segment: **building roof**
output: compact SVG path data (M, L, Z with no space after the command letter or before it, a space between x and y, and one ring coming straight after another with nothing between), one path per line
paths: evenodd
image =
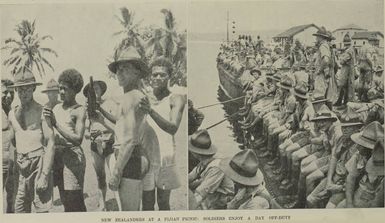
M314 27L318 29L319 29L316 25L312 24L305 24L307 25L303 25L295 26L273 37L274 38L285 38L292 37L297 34L305 30L310 27Z
M373 36L380 35L381 37L385 37L384 36L381 32L377 31L373 31L371 32L359 32L355 33L352 37L352 39L368 39L369 37L375 35Z
M340 30L367 30L365 29L364 29L355 24L349 24L344 26L343 26L333 31L334 32Z

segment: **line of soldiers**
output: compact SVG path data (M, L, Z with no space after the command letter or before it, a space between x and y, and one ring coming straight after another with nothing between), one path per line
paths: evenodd
M93 90L90 83L84 86L83 76L76 69L67 69L59 74L58 81L50 80L42 93L47 94L49 101L44 106L35 101L34 96L37 86L41 85L27 67L14 75L14 81L2 80L2 88L3 180L7 196L7 213L49 212L53 205L53 188L57 185L64 212L82 212L87 211L84 194L84 185L86 178L86 161L83 140L85 138L91 141L90 151L92 163L97 177L97 184L101 192L99 210L105 210L107 186L114 194L119 210L128 211L148 210L154 210L156 201L160 210L170 210L170 195L172 190L180 187L175 158L176 149L174 136L179 129L186 101L185 96L172 92L170 86L173 70L173 63L163 56L155 59L149 67L133 46L122 50L108 67L116 76L119 84L124 91L123 95L110 101L101 98L107 90L107 84L103 81L93 81ZM76 100L76 95L82 91L87 98L89 91L95 91L96 102L88 101L86 106L79 104ZM87 110L92 104L96 107L95 116L91 116ZM13 100L14 92L16 92L20 102L11 106ZM146 78L151 88L147 92L142 80ZM108 183L106 179L107 172L110 176ZM106 173L105 163L109 167Z
M314 61L301 61L291 67L272 68L264 74L256 67L250 69L252 80L245 84L245 105L240 110L239 114L245 117L240 122L244 131L246 147L254 149L259 159L269 186L275 192L273 206L286 208L299 207L315 208L356 207L384 207L384 171L383 160L384 121L383 70L376 59L376 51L373 46L374 36L369 42L370 44L357 50L353 48L350 41L345 41L345 50L337 57L335 50L331 47L332 35L323 27L315 33L317 50ZM306 68L310 63L314 63L315 68L313 73Z

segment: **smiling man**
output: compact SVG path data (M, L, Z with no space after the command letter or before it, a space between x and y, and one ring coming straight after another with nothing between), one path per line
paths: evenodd
M119 85L123 88L124 94L119 100L119 108L115 117L102 108L99 108L104 117L115 123L115 139L114 148L116 160L116 164L111 169L112 173L109 183L109 188L114 191L118 191L120 199L122 211L138 211L140 207L143 184L142 180L148 170L148 161L152 165L159 165L159 145L157 137L154 131L148 124L145 119L146 113L139 105L141 100L146 97L141 90L142 86L141 79L146 77L149 74L147 66L134 47L128 47L120 52L114 62L108 65L109 70L116 75Z
M54 138L53 131L42 116L43 106L38 103L34 100L33 95L37 85L41 85L41 83L37 83L33 74L26 68L15 75L15 84L11 86L16 90L21 104L15 106L9 113L9 119L10 127L14 133L14 137L16 141L16 153L17 151L16 161L19 172L19 179L15 203L15 213L30 213L33 205L36 212L48 212L52 205L52 175L51 171L53 162L54 153Z

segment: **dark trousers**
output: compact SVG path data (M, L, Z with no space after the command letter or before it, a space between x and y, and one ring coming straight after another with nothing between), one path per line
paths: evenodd
M155 200L155 193L156 191L157 199L157 203L160 211L161 210L170 210L170 198L171 190L163 190L159 188L149 191L143 191L142 200L142 207L143 211L149 211L154 210Z

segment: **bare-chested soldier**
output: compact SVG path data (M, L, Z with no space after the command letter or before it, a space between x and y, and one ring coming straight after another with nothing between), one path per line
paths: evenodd
M49 127L42 114L43 110L43 106L36 102L33 97L36 86L42 83L37 83L32 73L26 68L15 75L15 84L11 87L14 87L18 95L20 101L20 105L16 105L9 113L9 118L10 124L14 132L16 143L17 158L16 162L19 170L19 180L15 203L15 213L31 213L33 204L36 212L48 212L52 205L52 168L54 156L54 137L52 128Z
M141 79L147 76L149 72L146 65L139 55L135 48L129 47L118 54L114 62L108 66L111 72L115 73L119 84L124 89L124 95L118 100L119 104L118 112L115 117L108 113L103 108L99 108L101 112L106 118L115 123L115 134L116 136L114 146L116 159L116 163L113 168L111 164L112 172L111 178L108 184L111 190L119 192L122 211L138 211L140 207L142 192L144 172L148 169L149 164L145 160L152 162L159 162L159 145L157 137L154 131L148 124L145 119L146 113L139 105L141 100L146 96L141 91Z

